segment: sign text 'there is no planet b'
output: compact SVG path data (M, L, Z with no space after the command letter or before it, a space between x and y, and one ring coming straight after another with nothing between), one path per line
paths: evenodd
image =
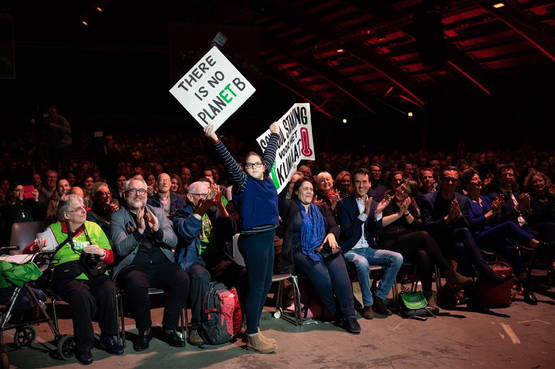
M170 93L177 99L202 127L211 124L217 129L256 91L250 83L221 52L215 45L170 89Z

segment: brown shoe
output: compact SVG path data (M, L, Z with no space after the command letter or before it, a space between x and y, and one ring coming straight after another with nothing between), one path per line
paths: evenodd
M260 339L269 343L275 345L277 341L274 339L267 337L263 335L260 329L258 330L258 334L260 337Z
M253 335L247 335L247 349L258 352L259 353L268 354L276 352L277 346L261 339L260 334Z
M449 286L454 287L460 286L460 287L469 285L473 283L473 282L472 278L464 276L457 272L455 268L453 268L453 264L452 266L447 272L446 277L446 281Z
M374 314L373 313L372 306L367 306L363 308L360 313L363 318L368 320L372 319Z
M202 345L205 343L203 339L200 335L197 329L191 329L188 339L188 342L193 345L197 346L201 346Z
M374 298L374 302L372 306L373 311L380 315L385 316L393 315L392 314L392 313L387 306L386 301L376 296Z

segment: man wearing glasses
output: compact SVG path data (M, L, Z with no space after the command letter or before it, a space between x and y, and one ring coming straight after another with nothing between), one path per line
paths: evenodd
M242 268L234 263L225 262L225 254L222 250L224 241L231 240L233 233L235 233L233 223L222 202L222 194L216 185L212 185L206 181L198 181L191 184L186 197L187 203L172 219L177 233L180 237L180 241L176 255L177 262L181 268L189 273L191 284L190 296L192 315L189 342L194 345L202 345L204 341L200 332L201 324L202 300L208 291L210 280L214 278L230 287L236 285L233 279L228 281L228 275L239 275Z
M456 261L463 257L474 267L479 275L490 285L499 285L512 276L503 277L495 273L484 259L469 229L469 223L463 215L467 206L469 206L469 199L456 191L459 184L460 172L458 168L453 166L448 166L439 171L439 188L437 192L431 192L420 197L420 203L423 226L432 235L440 245L445 258L450 260L456 272ZM461 251L456 244L464 246Z
M124 207L112 215L111 237L115 251L123 259L114 269L114 277L123 288L138 330L138 336L133 345L135 351L142 351L148 348L151 336L150 302L148 292L149 287L160 288L166 290L166 299L163 320L162 324L166 342L173 346L184 346L184 342L176 331L179 314L187 299L189 288L189 278L187 273L179 268L175 261L174 250L177 244L177 236L173 231L169 221L161 209L147 205L147 183L140 177L133 177L126 183Z

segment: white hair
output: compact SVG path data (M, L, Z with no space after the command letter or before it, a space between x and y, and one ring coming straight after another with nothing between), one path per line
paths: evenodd
M133 177L126 181L125 186L125 191L128 191L130 188L131 182L136 181L138 181L144 184L145 188L146 187L148 186L146 182L143 178L142 176L137 175Z

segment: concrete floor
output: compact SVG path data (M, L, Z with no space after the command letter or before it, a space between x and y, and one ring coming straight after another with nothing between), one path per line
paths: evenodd
M261 324L264 334L278 340L279 353L267 355L254 354L242 348L242 342L215 347L198 348L189 345L183 349L170 347L155 338L147 352L138 354L133 351L131 341L127 343L126 354L122 356L111 356L100 350L93 351L95 361L92 367L113 369L136 368L210 368L228 369L249 368L304 368L412 368L483 368L494 369L555 368L555 339L553 328L555 321L555 288L541 285L542 277L537 284L539 303L536 307L517 300L510 308L493 309L493 314L471 312L461 309L442 311L442 316L421 321L403 319L395 315L385 319L359 320L363 330L360 335L352 335L328 323L308 325L298 328L283 320L272 318L269 306ZM53 358L48 351L52 349L52 335L45 323L37 327L37 340L31 347L16 350L8 346L11 368L82 368L75 360L63 361ZM71 333L71 321L66 318L59 321L64 333ZM155 309L153 315L154 325L161 323L161 309ZM132 320L126 320L127 332L135 332ZM7 331L5 336L9 342L14 331Z

